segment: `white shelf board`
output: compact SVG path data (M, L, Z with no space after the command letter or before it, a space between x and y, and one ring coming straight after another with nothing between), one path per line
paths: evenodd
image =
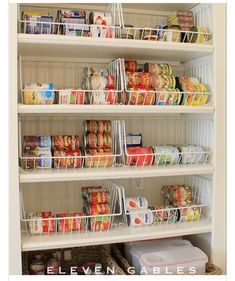
M115 115L119 114L124 115L122 114L128 115L133 114L131 115L138 114L161 114L168 113L166 114L173 113L194 113L192 114L213 113L214 111L214 106L210 105L198 106L151 106L129 105L62 105L58 104L50 105L30 105L18 104L18 114L29 114L33 115L38 114L95 114L110 115L115 114Z
M59 35L33 34L18 34L18 49L19 55L32 56L63 57L103 58L109 59L122 58L152 60L160 59L160 60L185 62L213 53L213 46L210 44L183 43L139 40L121 39L116 38L112 39L88 37L76 37Z
M211 232L212 228L210 220L206 219L201 219L200 221L194 222L180 223L165 225L155 225L131 228L126 226L121 226L114 228L107 232L97 232L78 234L79 233L69 234L45 235L40 236L36 235L32 236L30 235L22 234L22 251L29 251L47 249L65 248L74 247L93 245L108 244L132 241L149 240L147 239L162 238L171 237Z
M159 167L155 166L135 167L121 167L99 168L70 169L66 170L48 169L32 171L28 170L27 171L20 168L20 183L47 182L59 182L66 181L93 180L118 179L125 178L136 178L169 176L186 175L211 174L214 172L214 167L210 164L204 164L202 165L185 165L165 166Z

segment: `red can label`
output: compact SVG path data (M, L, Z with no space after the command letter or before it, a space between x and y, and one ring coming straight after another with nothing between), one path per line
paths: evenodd
M131 147L127 148L127 165L130 166L145 166L152 165L154 157L153 154L153 150L151 147L147 148L143 147Z
M130 90L134 90L134 92L128 92L129 98L127 102L128 104L133 105L153 105L155 102L155 92L153 91L148 92L148 90L143 90L142 92L137 88L133 88ZM135 90L137 91L139 92L135 92Z
M79 149L79 137L76 135L64 135L60 136L52 136L52 145L53 149L58 150L70 150L74 151Z
M110 202L110 197L109 192L106 191L94 192L93 191L88 193L88 200L89 204L93 205L91 206L96 206L98 204L109 204Z
M132 60L125 60L125 70L127 71L136 72L138 68L138 65L136 61Z
M115 89L115 85L116 87L115 82L115 77L113 75L109 75L105 77L107 81L105 89L107 90L114 89Z
M102 217L98 216L94 218L91 218L90 221L90 227L91 231L97 231L108 230L111 226L111 218L110 216L106 216Z
M91 204L88 208L88 213L91 215L106 214L110 214L111 212L110 205L108 204L98 204L94 206L92 205Z
M86 228L85 223L85 219L80 217L84 216L84 213L81 213L77 212L79 213L63 214L58 214L57 217L62 219L58 220L58 232L62 232L77 231L81 231L81 232L85 231ZM70 217L79 217L77 218L68 218Z
M54 168L80 168L82 164L81 152L78 148L76 151L54 151L54 157L58 157L59 158L54 158Z

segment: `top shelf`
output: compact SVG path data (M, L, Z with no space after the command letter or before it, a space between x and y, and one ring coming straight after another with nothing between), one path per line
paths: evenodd
M209 54L213 53L213 46L209 44L184 43L153 41L136 40L126 39L117 39L119 38L112 39L88 37L76 37L60 35L49 35L45 34L41 35L27 34L18 34L18 49L19 55L28 56L66 57L89 58L98 58L113 59L121 57L129 59L158 60L185 62L205 56Z

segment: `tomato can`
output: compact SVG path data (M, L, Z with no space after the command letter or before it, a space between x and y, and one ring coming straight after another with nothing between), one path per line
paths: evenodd
M85 200L89 200L87 199L88 197L88 192L91 191L101 191L102 189L102 187L100 186L85 186L87 187L82 187L82 198Z
M126 71L127 87L130 88L128 87L139 86L140 84L140 77L141 73L140 72L136 72Z
M157 165L169 165L178 164L180 161L180 154L178 148L173 146L154 146L153 149L155 155L155 159L154 164Z
M41 169L47 168L51 168L52 166L52 155L51 150L41 149L37 149L33 150L27 150L23 152L22 167L25 169L30 169L43 168Z
M49 136L24 136L23 141L23 149L26 150L35 150L36 148L48 150L51 149L51 137Z
M149 90L146 89L130 88L131 91L128 91L127 94L127 104L132 105L153 105L155 102L155 96L156 96L154 91L149 89Z
M205 150L202 146L192 145L184 145L179 147L178 147L181 157L181 164L198 164L202 163L206 161L206 154Z
M110 151L105 151L102 149L101 148L98 152L96 149L88 149L90 150L85 150L85 167L90 168L109 167L113 165L113 159L112 152Z
M148 202L146 197L136 197L134 198L125 198L125 202L126 210L128 211L132 211L138 209L147 209L148 207Z
M102 231L110 229L111 225L112 225L111 222L111 216L101 216L97 215L96 217L90 218L90 230L95 232L96 231Z
M85 102L85 93L82 89L78 88L71 89L69 88L61 88L57 91L55 91L56 95L56 100L58 104L84 104Z
M52 136L52 146L53 150L66 150L75 151L79 149L79 136L77 135L62 135L60 136Z
M156 94L156 105L178 105L180 104L182 95L178 89L160 89Z
M155 212L155 224L176 223L178 219L178 213L177 209L173 206L169 205L165 206L157 206L154 208Z
M86 228L85 222L85 218L81 218L84 216L84 213L80 212L76 213L74 213L68 214L67 213L61 214L57 214L57 218L61 218L57 221L57 226L58 232L66 232L77 231L84 232ZM75 217L76 218L71 218L71 217Z
M54 151L54 168L80 168L82 165L82 158L81 151L82 150L78 149L73 151L69 150L67 151L62 151L58 150Z
M88 194L88 203L93 206L96 206L98 204L109 204L110 202L110 195L108 191L89 191Z
M152 165L154 160L153 149L150 147L127 147L126 164L129 166L145 166Z
M111 89L107 90L106 89L105 96L105 103L108 104L118 104L119 96L119 95L118 91Z
M144 210L141 212L133 212L133 211L128 213L127 216L127 220L128 226L135 226L150 225L154 223L154 214L151 209L146 209L148 210Z
M125 60L125 70L128 71L133 72L137 72L138 68L138 66L137 61L133 60Z
M100 203L102 204L92 205L86 206L87 213L91 215L105 214L109 214L111 213L111 209L109 204L104 204Z
M54 233L56 230L56 224L51 212L47 212L43 211L45 212L32 212L28 214L28 219L32 219L33 220L28 222L29 230L31 234L43 234ZM51 220L42 220L45 219L49 219L47 218L51 218ZM39 219L34 221L33 219Z

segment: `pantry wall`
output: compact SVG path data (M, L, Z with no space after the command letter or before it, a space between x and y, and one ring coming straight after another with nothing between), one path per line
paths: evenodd
M84 53L84 46L76 46L77 50L72 52L64 46L53 54L54 42L48 42L48 50L40 49L40 39L36 47L30 39L22 40L21 34L17 35L17 18L22 10L32 9L32 5L10 4L10 36L11 40L10 49L10 106L10 165L10 274L21 274L21 252L38 249L52 249L59 245L63 247L79 246L141 240L145 239L144 227L127 237L121 228L117 236L105 232L103 237L86 235L67 240L66 236L59 242L51 237L39 240L31 240L25 233L25 223L20 224L22 213L22 197L25 212L50 209L54 212L73 212L82 205L79 200L82 186L92 184L102 183L106 180L111 179L125 187L125 191L128 196L139 196L143 195L150 198L150 204L158 204L162 185L173 183L187 183L194 178L205 179L208 183L207 189L203 190L202 197L207 199L206 218L200 225L182 225L181 229L168 226L164 233L157 229L145 235L147 239L181 236L189 238L207 254L212 262L222 268L225 275L226 238L225 199L226 192L225 169L225 102L226 98L225 75L225 4L208 4L209 8L201 9L202 4L187 7L199 14L198 19L205 26L209 26L213 36L213 50L203 55L198 55L189 49L184 55L180 45L166 51L162 50L149 53L144 44L142 49L129 47L113 51L112 47L105 46L104 51L100 47L96 53L96 45L89 47L88 51ZM20 89L23 83L52 83L57 87L76 87L81 84L83 67L107 67L112 60L117 58L136 59L140 65L146 62L157 62L172 63L174 75L183 75L196 76L208 85L210 91L209 102L212 112L200 108L192 114L189 109L175 112L174 111L146 113L140 111L130 112L124 110L116 111L92 111L92 106L89 111L53 112L46 110L42 113L33 110L29 111L21 107L21 94ZM205 167L195 166L174 168L170 167L153 171L146 169L133 171L129 166L125 175L119 168L112 168L111 174L104 169L87 171L76 174L66 171L59 175L51 173L37 173L19 170L19 157L21 157L22 137L26 135L51 135L76 134L81 136L83 131L83 121L92 119L113 120L124 120L127 132L142 133L145 145L159 145L191 143L204 146L209 152L208 163ZM171 9L169 4L156 4L155 10L149 8L147 4L139 10L135 4L123 5L124 24L132 24L140 26L152 26L164 22ZM132 177L144 177L143 190L133 190ZM43 6L33 5L33 9L54 11L66 4L51 5L43 4ZM69 4L65 7L93 9L93 5L80 5ZM98 10L102 10L104 6L94 5Z

